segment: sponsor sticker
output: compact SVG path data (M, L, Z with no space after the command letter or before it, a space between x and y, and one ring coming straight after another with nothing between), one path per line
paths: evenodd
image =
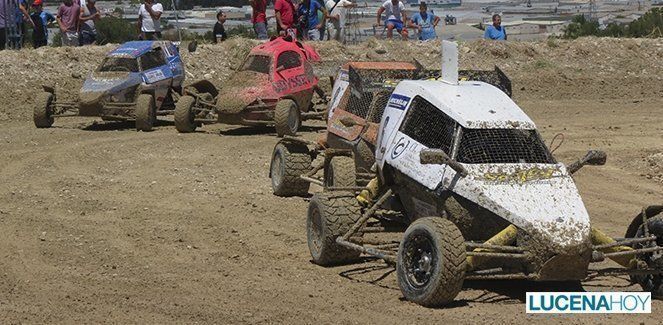
M166 77L163 71L159 70L153 70L151 71L145 72L145 77L147 82L150 83L154 83L161 80L166 79Z
M395 108L396 109L400 110L404 110L409 102L410 101L410 97L405 96L397 94L392 94L389 100L387 107Z
M526 313L541 314L561 314L584 313L651 313L651 293L647 292L528 292L526 295Z

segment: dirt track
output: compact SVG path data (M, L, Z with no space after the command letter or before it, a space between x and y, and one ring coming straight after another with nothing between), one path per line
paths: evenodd
M323 268L310 264L305 234L306 199L273 197L267 176L269 160L276 136L246 128L206 125L199 134L177 134L171 122L164 122L152 133L136 133L132 124L94 124L88 119L60 119L52 129L35 129L23 111L0 123L0 260L0 318L4 323L83 322L158 323L415 323L523 323L537 320L552 323L659 323L663 302L654 300L652 314L635 316L613 315L537 317L524 315L525 291L579 289L522 282L468 282L451 309L427 309L402 300L393 270L376 261L343 267ZM590 95L567 99L518 91L518 102L540 127L547 142L561 131L567 140L555 154L560 161L571 161L590 148L604 149L610 157L605 167L586 167L575 177L595 226L614 236L622 236L630 220L644 204L663 204L663 187L650 160L663 153L663 101L658 96L632 96L640 89L632 88L630 92L601 101ZM585 290L640 291L622 277L582 283ZM305 137L315 138L322 127L311 127ZM646 92L656 94L663 85L659 82Z

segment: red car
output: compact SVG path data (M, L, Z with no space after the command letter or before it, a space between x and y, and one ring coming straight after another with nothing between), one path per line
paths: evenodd
M238 125L257 126L274 125L279 136L288 135L295 135L303 120L324 117L324 111L315 111L312 99L314 92L324 98L318 86L318 79L314 73L311 63L321 60L318 54L312 47L289 38L276 38L252 49L244 62L225 84L228 85L219 90L208 80L201 80L187 87L184 94L177 103L175 111L175 124L178 132L192 132L202 123L222 123Z

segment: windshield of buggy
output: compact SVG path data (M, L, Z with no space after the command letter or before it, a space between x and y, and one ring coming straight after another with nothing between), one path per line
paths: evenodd
M470 164L505 164L528 163L555 164L555 160L547 148L536 130L510 129L470 129L461 126L453 119L429 102L418 96L413 99L400 131L427 147L434 149L441 149L461 163ZM460 139L456 138L460 135Z
M239 71L251 71L265 74L269 74L271 62L271 57L264 55L249 55Z
M463 128L456 159L459 163L476 164L505 164L528 163L554 164L555 161L536 130L510 129L471 129Z
M99 69L100 72L139 72L138 63L137 59L133 58L119 57L106 57L102 63Z

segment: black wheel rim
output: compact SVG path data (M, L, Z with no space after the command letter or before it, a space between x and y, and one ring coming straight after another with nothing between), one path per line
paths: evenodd
M663 285L663 276L660 274L647 274L643 275L634 275L630 277L647 290L651 291L655 291ZM654 253L647 253L643 254L639 254L637 258L645 261L649 267L657 269L663 269L663 258L652 260ZM655 235L657 238L656 245L663 246L663 236L659 233L653 233L649 235ZM635 236L636 238L640 238L644 237L644 230L642 225L638 230ZM633 245L636 249L649 247L648 244L641 243ZM650 231L655 230L650 223Z
M416 288L421 288L428 285L432 277L436 272L435 267L437 260L433 243L429 236L424 233L414 233L406 241L404 247L404 258L403 262L407 281L410 286Z

